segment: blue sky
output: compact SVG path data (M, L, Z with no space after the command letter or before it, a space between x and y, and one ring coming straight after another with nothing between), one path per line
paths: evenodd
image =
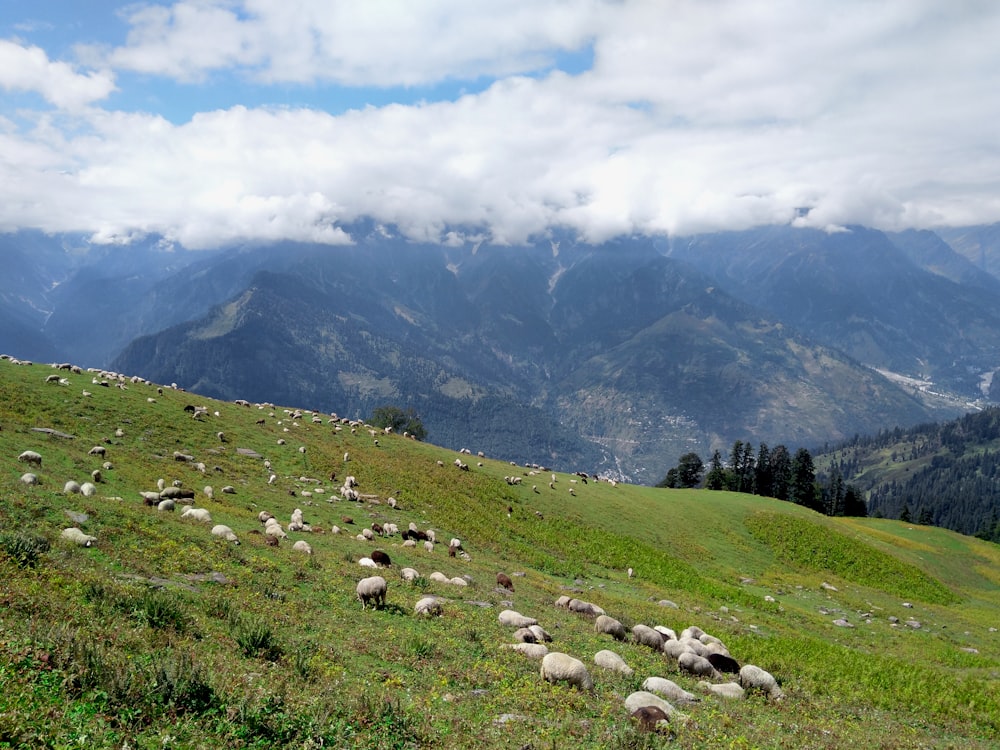
M6 0L0 4L0 232L27 228L88 233L97 242L122 242L151 233L195 249L249 241L350 242L343 226L368 216L420 241L516 243L558 227L595 242L621 234L668 235L786 223L834 230L855 222L888 230L1000 222L1000 84L1000 9L992 2L917 0L488 0L138 0Z

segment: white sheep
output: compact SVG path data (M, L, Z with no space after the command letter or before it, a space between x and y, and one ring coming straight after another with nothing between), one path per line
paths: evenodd
M25 450L18 456L17 460L34 466L41 469L42 461L42 456L37 452L29 450Z
M433 552L434 550L434 543L428 540L424 542L424 547L427 552Z
M678 667L682 672L686 672L692 675L702 677L709 677L715 679L721 677L720 673L714 667L709 660L692 652L687 652L680 655L678 659Z
M426 615L427 616L441 616L443 612L441 600L433 596L425 596L418 601L414 607L414 614L418 616Z
M212 535L234 543L239 545L239 541L236 535L231 528L225 525L220 524L214 526L211 531Z
M699 702L701 698L684 689L671 680L665 678L654 676L646 678L642 685L643 690L659 694L663 696L667 699L679 703L690 703Z
M777 700L783 699L784 694L773 675L761 668L751 664L743 666L740 670L739 675L739 683L745 690L758 690Z
M637 624L632 627L632 636L636 643L644 645L657 651L661 651L663 644L663 635L652 628L643 624Z
M96 485L91 482L84 482L80 487L81 494L86 497L92 497L96 495L97 491Z
M429 575L429 580L436 582L445 583L449 583L449 578L439 571L435 571Z
M77 527L71 527L64 529L61 533L61 538L68 540L80 546L90 547L97 542L96 537L86 534Z
M22 475L20 479L21 482L27 485L39 485L39 480L36 474L28 472Z
M210 513L207 509L188 506L182 512L180 518L189 518L192 520L201 522L210 523L212 519Z
M543 659L549 652L548 648L543 644L535 643L515 643L513 644L505 644L505 648L512 650L529 658L536 659Z
M269 518L265 524L264 532L266 536L270 536L278 538L283 538L287 537L287 534L279 522L274 518Z
M88 451L88 455L94 455L98 456L105 457L107 450L104 446L98 445L93 447Z
M400 574L402 579L408 582L412 582L416 580L419 576L418 571L414 569L409 567L401 568Z
M700 681L698 685L701 690L715 695L722 698L731 699L741 699L745 697L745 690L736 682L717 684L704 681Z
M593 690L593 681L583 662L567 654L560 652L549 652L542 660L540 675L543 679L551 683L564 682L583 690Z
M65 483L64 488L64 494L78 494L81 492L81 488L80 484L73 480L70 480Z
M358 562L360 566L368 568L378 568L377 564L369 557L361 557Z
M617 672L629 677L634 673L633 669L629 666L620 655L610 650L601 650L596 653L594 657L594 661L596 665L608 670Z
M459 587L464 587L468 586L468 581L461 577L452 577L448 582L452 585L461 586Z
M623 624L619 621L609 616L603 614L598 616L595 622L595 632L602 634L610 635L616 640L623 641L626 637L626 630Z
M160 501L157 506L158 511L175 511L175 501L169 498Z
M498 619L501 625L516 628L526 628L538 623L537 619L525 616L518 612L510 609L505 609L499 614Z
M527 629L531 631L535 637L536 642L552 642L552 636L539 625L535 624L527 627Z
M298 551L305 553L305 554L312 555L313 551L311 545L304 540L297 540L293 545L292 549Z
M366 527L361 530L361 537L365 540L370 541L374 541L375 535L372 529Z
M358 600L361 601L363 610L366 608L368 602L373 602L373 606L377 609L381 609L385 604L387 589L387 584L384 578L380 576L372 576L363 579L357 584L356 591Z

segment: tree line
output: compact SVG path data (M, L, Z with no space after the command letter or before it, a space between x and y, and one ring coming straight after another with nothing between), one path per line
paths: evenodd
M770 497L799 504L830 516L867 516L867 509L863 493L855 486L846 482L840 469L835 466L823 474L817 474L811 453L806 448L800 448L793 454L782 444L771 449L764 443L760 444L755 452L751 443L737 440L731 449L728 460L724 460L719 450L715 450L707 468L698 453L690 452L680 457L677 465L669 470L657 487L676 488L701 488L709 490L725 490Z

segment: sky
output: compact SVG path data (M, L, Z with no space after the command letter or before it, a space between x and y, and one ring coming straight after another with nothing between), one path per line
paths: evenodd
M518 244L558 229L593 243L624 235L688 235L779 223L833 230L855 223L891 231L1000 222L1000 4L990 0L188 0L1 0L0 5L0 231L82 232L98 243L125 243L150 235L194 250L260 241L351 242L350 223L368 217L418 242Z

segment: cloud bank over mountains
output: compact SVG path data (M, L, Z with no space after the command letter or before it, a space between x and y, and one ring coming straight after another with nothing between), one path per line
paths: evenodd
M830 228L857 223L888 230L1000 222L1000 96L1000 7L987 2L727 0L559 0L500 3L291 0L184 0L179 2L101 3L76 10L14 0L0 11L0 230L81 231L101 242L122 242L141 234L158 234L193 249L251 240L350 241L340 225L365 216L396 226L410 238L451 243L473 238L514 244L553 227L567 228L594 242L622 234L685 234L775 223Z

